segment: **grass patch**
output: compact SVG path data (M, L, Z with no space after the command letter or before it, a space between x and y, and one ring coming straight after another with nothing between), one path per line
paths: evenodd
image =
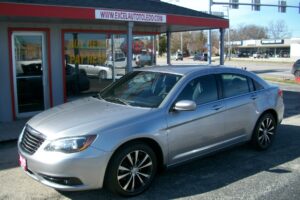
M262 76L263 79L269 81L288 84L300 85L300 83L297 83L296 80L286 79L271 77L266 76Z

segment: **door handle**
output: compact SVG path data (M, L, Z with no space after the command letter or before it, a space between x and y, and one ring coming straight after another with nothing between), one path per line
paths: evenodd
M212 107L214 108L212 109L217 111L223 108L225 106L219 105L215 105Z

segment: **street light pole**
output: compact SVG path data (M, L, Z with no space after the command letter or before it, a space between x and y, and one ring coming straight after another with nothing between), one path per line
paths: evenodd
M180 36L181 44L181 52L183 55L183 36L182 32L180 32Z
M231 48L230 33L230 25L229 23L228 32L228 46L227 44L228 52L228 59L230 62L231 58ZM230 20L229 11L229 6L227 6L227 16L228 20Z
M208 52L208 64L211 64L212 60L211 61L212 51L212 43L211 45L212 41L211 34L211 29L209 29L208 34L208 40L207 44ZM211 14L211 12L212 0L209 0L209 14Z

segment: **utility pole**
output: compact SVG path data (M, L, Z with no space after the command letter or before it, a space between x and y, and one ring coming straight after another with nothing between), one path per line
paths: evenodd
M180 32L180 36L181 44L181 52L183 55L183 34L184 33Z
M227 54L228 58L229 62L231 59L231 46L230 31L230 25L229 23L228 32L228 42L227 46L228 52L227 51L228 55ZM227 7L227 15L228 21L230 19L229 8L229 6L225 6Z
M211 45L212 41L211 34L211 29L209 29L208 32L208 40L207 44L208 52L208 57L207 55L208 59L208 64L211 64L212 60L211 61L212 51L212 43ZM209 0L209 14L211 14L211 12L212 0Z

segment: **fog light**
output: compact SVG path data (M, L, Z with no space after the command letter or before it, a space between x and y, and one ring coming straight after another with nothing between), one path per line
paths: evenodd
M84 184L80 181L81 180L75 177L56 177L40 174L39 175L41 176L46 180L50 182L51 182L62 185L71 186L76 186Z

